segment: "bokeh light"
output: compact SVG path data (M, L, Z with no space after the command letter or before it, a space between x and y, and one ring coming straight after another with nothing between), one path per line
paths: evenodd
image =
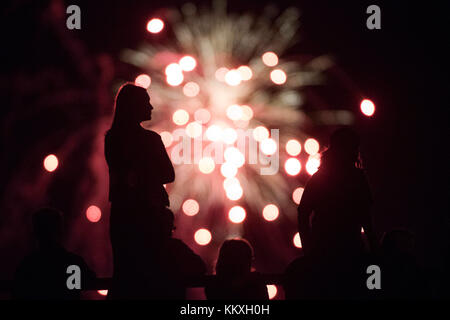
M43 162L43 165L46 171L47 170L48 172L52 172L56 170L59 164L58 158L53 154L49 154L51 155L46 156Z
M231 163L226 162L221 165L221 173L224 177L229 178L236 176L238 169L235 165Z
M298 248L302 248L302 245L299 233L298 232L294 235L293 240L293 242L294 246Z
M157 18L154 18L147 22L147 31L149 31L151 33L159 33L164 27L164 23L161 19Z
M260 142L268 138L269 138L269 131L266 127L262 126L257 126L253 131L253 136L256 141Z
M224 67L220 67L222 68L217 69L215 73L215 76L217 80L221 82L225 82L225 78L227 73L228 73L229 69Z
M177 86L181 84L183 82L184 78L183 74L181 73L175 73L168 75L166 78L167 83L172 86Z
M240 223L244 221L246 217L246 213L245 209L240 206L233 206L229 211L229 220L234 223Z
M243 166L245 162L245 156L235 147L229 147L225 150L224 155L224 157L226 161L231 163L235 165L235 166L239 168Z
M210 157L202 157L204 158L200 159L198 166L200 171L205 174L208 174L214 171L215 167L215 163L213 159Z
M209 230L204 228L201 228L196 231L194 235L194 240L195 240L197 244L204 246L210 243L212 236Z
M318 153L320 148L318 141L313 138L310 138L305 141L304 146L306 153L307 153L312 156Z
M281 85L285 83L287 79L287 75L286 74L283 70L279 69L275 69L270 73L270 77L273 83L278 84L276 85Z
M262 55L262 59L264 64L270 67L276 66L278 63L278 56L273 52L267 52Z
M229 200L236 201L243 197L243 190L240 184L234 184L226 188L226 195Z
M290 158L286 160L284 168L285 168L286 173L292 176L298 175L300 173L301 169L301 165L300 161L296 158Z
M265 220L269 221L273 221L277 219L279 215L279 211L278 207L274 204L267 204L263 209L263 216Z
M135 85L138 86L142 87L146 89L147 89L150 87L151 81L151 77L146 74L141 74L137 76L135 80Z
M278 291L276 285L267 285L266 288L267 286L267 290L269 298L270 299L274 299L277 294Z
M206 137L211 141L217 141L221 139L222 137L222 128L217 125L210 125L206 131Z
M235 185L239 185L240 187L240 183L238 179L234 177L229 177L231 178L226 178L223 183L223 186L225 190L234 186Z
M179 64L182 70L187 72L191 71L196 67L197 63L195 59L191 56L184 56L184 57L180 59Z
M86 216L89 221L94 223L99 221L101 218L102 213L99 207L95 206L96 205L92 205L88 207L86 211Z
M307 161L306 165L305 165L307 173L310 175L312 175L318 171L320 164L320 158L319 158L315 156L310 156Z
M202 134L202 125L197 122L190 122L186 127L186 133L189 137L194 138L200 137Z
M252 108L247 105L243 105L241 106L242 114L242 120L247 121L251 120L253 117L254 113L252 109Z
M292 196L293 201L298 205L300 203L302 195L303 195L304 189L303 187L298 187L293 191Z
M186 124L189 120L189 114L186 110L182 109L177 109L173 114L172 118L174 123L177 125L181 126Z
M290 139L286 144L286 151L290 156L294 156L294 157L300 154L301 150L301 145L299 141L295 139Z
M242 80L247 81L251 79L253 74L251 69L247 66L240 66L237 70L240 74Z
M360 106L361 112L365 115L369 117L374 115L375 109L375 105L372 101L368 99L364 99L363 101L362 99Z
M183 87L183 93L188 97L194 97L198 95L200 91L200 88L198 84L194 82L187 82Z
M238 105L234 104L229 106L226 111L227 117L232 120L237 120L241 119L243 115L242 108Z
M232 86L236 86L240 84L242 80L241 75L238 71L233 69L234 70L229 70L225 75L225 81L228 85Z
M273 155L277 150L277 145L274 139L268 138L269 139L265 139L260 143L261 151L266 155Z
M196 200L192 199L188 199L183 203L182 208L183 212L188 216L192 216L196 215L199 211L199 204Z

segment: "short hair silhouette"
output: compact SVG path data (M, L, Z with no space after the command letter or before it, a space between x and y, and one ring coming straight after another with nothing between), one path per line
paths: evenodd
M130 127L150 118L150 111L152 107L149 102L149 96L146 89L135 85L131 83L126 83L120 87L115 98L115 109L113 121L111 129L122 129Z
M226 240L222 245L219 252L219 255L216 266L216 274L219 275L229 276L247 273L251 271L251 266L253 258L253 249L248 241L244 239L233 239L229 240Z
M32 223L34 235L38 241L42 245L50 244L54 243L57 244L61 242L63 224L63 220L62 213L56 209L47 207L37 210L33 215L32 219Z
M361 165L359 157L359 150L360 140L358 135L353 129L344 127L346 128L341 128L334 131L330 138L329 148L323 152L321 160L321 166L325 167L339 165L337 166L348 165L357 165L359 168Z

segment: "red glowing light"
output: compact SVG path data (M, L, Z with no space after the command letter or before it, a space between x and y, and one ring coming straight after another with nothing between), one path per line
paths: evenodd
M86 211L86 216L88 220L94 223L99 221L101 217L102 213L99 207L95 206L96 205L91 205Z
M108 294L108 290L99 290L97 291L98 293L99 294L103 296L106 296Z

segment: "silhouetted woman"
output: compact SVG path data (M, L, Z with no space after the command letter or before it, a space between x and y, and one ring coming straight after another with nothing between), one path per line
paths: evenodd
M251 267L253 258L253 250L250 244L243 239L226 240L221 246L218 259L216 266L216 277L211 283L206 286L205 291L208 300L222 300L226 299L241 300L253 300L268 299L267 289L259 274L251 271Z
M105 138L105 155L109 168L110 181L109 198L111 205L110 228L110 235L113 252L114 272L112 289L109 298L144 298L152 281L149 265L152 265L152 255L162 236L159 215L169 203L168 196L163 185L170 182L174 181L174 170L161 139L157 133L144 129L141 125L142 121L151 119L152 106L147 92L144 88L128 83L119 88L115 101L115 112L112 125Z

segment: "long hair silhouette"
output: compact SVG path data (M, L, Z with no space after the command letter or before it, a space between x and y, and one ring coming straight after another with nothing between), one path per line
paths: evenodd
M135 85L131 83L126 83L120 87L115 98L115 107L114 116L111 128L111 130L126 130L135 127L145 120L149 120L151 117L151 111L153 108L150 103L146 89Z

